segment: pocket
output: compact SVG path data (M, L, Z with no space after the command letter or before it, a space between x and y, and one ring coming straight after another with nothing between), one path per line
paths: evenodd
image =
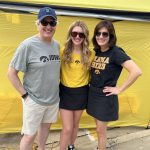
M28 102L29 96L29 94L27 97L23 99L24 104L26 104Z

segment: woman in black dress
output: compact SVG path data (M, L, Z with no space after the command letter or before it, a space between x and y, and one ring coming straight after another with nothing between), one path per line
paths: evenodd
M91 66L91 80L90 85L88 102L87 111L88 114L95 118L97 129L98 141L98 145L100 150L105 150L106 148L106 142L107 136L106 138L107 125L109 121L114 121L118 119L118 94L119 94L125 90L134 83L135 80L141 75L141 71L140 69L131 59L124 51L123 49L117 46L116 45L117 38L116 37L115 30L113 24L109 21L104 20L96 25L94 32L94 34L92 40L96 54ZM122 70L122 68L124 68L129 72L128 76L120 87L117 87L116 84Z

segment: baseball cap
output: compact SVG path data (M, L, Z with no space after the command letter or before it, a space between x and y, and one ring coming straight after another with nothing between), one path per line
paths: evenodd
M40 9L38 16L38 19L41 23L41 19L42 21L45 17L49 16L55 19L56 20L57 20L57 16L56 15L55 10L49 7L44 7Z

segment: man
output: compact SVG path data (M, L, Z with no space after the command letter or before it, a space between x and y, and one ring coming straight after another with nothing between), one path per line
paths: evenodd
M37 135L38 150L44 150L46 141L49 134L49 130L51 123L56 122L57 118L58 111L59 105L59 90L60 64L59 49L59 45L53 38L56 29L57 21L57 17L54 9L47 7L45 7L40 9L37 22L36 22L39 33L25 40L21 43L17 49L15 54L10 64L8 71L8 77L10 81L16 89L20 94L22 98L23 104L23 123L22 132L23 136L20 143L20 150L31 150L35 138ZM23 84L22 84L18 75L19 70L24 73L23 81Z

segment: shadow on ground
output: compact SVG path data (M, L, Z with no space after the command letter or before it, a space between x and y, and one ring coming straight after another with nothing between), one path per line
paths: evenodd
M107 146L107 150L150 150L150 129L146 130L145 128L139 127L120 127L115 128L109 128L108 131ZM89 130L85 129L81 129L78 133L78 136L75 144L76 148L76 150L96 150L97 144L97 139L95 129L91 129ZM21 137L20 133L10 133L8 134L0 134L0 150L19 150L19 145ZM46 150L59 150L59 140L60 130L56 131L51 131L47 141L46 148ZM33 145L36 146L36 145L37 144Z

